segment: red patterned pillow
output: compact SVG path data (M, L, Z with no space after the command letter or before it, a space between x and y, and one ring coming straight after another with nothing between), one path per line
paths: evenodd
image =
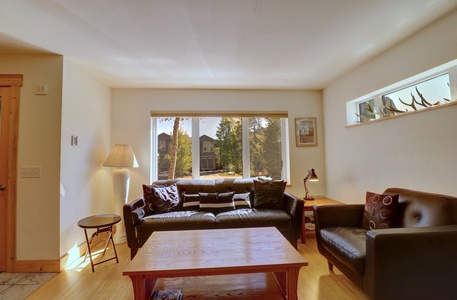
M169 212L177 209L179 205L179 197L177 188L175 184L169 186L161 186L161 187L150 185L143 185L143 193L144 199L146 203L146 212L150 214L157 214Z
M382 229L396 227L397 225L397 220L398 202L399 194L390 195L392 194L378 194L370 192L366 192L366 201L363 218L363 228L370 230L373 229Z

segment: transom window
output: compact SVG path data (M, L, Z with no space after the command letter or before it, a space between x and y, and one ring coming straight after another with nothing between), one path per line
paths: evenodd
M455 61L428 71L365 96L351 101L347 103L347 111L348 125L359 123L363 123L388 117L397 116L403 114L440 106L447 104L457 103L457 61Z

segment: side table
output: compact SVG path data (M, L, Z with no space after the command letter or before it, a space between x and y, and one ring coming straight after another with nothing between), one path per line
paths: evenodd
M121 221L121 217L117 215L113 214L103 214L92 216L82 219L78 222L78 226L84 229L87 248L84 260L86 259L88 252L91 264L92 270L94 273L94 266L111 260L116 259L117 264L119 262L116 249L114 244L113 237L113 226L117 223ZM109 242L111 241L115 256L111 258L102 261L94 264L92 257L91 249L90 245L94 239L92 238L103 232L108 232L108 238L104 248L103 255L105 255ZM96 232L91 235L90 241L88 237L87 229L96 229Z
M301 228L301 240L302 244L306 244L306 220L305 215L306 211L312 211L314 206L326 205L343 204L343 203L338 201L327 198L316 198L313 200L306 200L305 202Z

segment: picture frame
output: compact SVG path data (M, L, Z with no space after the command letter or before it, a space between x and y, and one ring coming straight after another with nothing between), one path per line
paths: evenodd
M301 118L295 118L295 125L296 147L312 147L318 145L317 136L317 121L316 117L305 117Z

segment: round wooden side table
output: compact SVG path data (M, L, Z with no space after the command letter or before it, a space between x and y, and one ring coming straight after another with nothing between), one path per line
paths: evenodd
M87 247L86 253L84 259L84 261L89 253L90 263L91 261L92 272L94 272L94 266L111 260L116 259L117 264L119 262L116 249L114 244L113 237L113 226L117 223L121 221L121 217L119 215L111 214L101 214L92 216L82 219L78 222L78 226L84 229ZM109 242L111 241L115 256L111 258L102 261L94 264L92 257L91 248L90 246L95 236L103 232L108 232L108 238L104 248L103 255L105 255ZM91 239L88 238L87 229L96 229L96 232L92 234Z

